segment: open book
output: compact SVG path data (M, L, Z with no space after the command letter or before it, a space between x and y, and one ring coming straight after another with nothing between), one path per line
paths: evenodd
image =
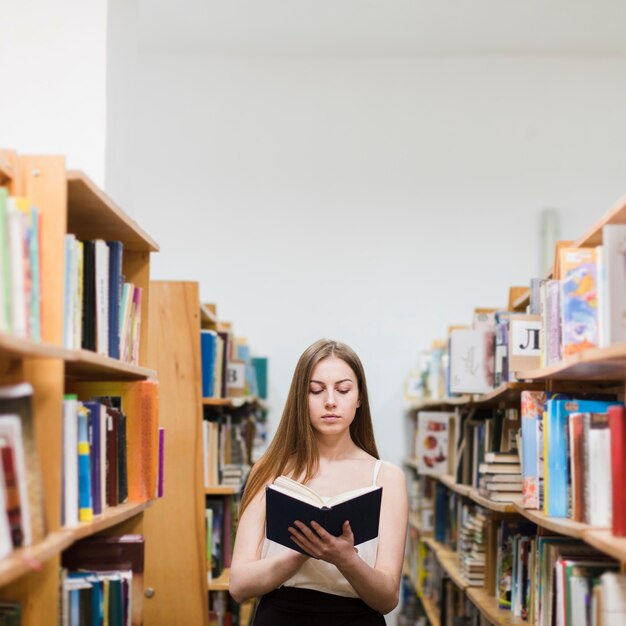
M285 476L280 476L270 485L266 486L266 534L268 539L300 552L305 553L292 539L288 529L297 520L307 524L314 520L333 535L338 536L342 534L344 521L349 521L357 546L378 536L382 490L381 486L370 486L342 493L325 500L312 489Z

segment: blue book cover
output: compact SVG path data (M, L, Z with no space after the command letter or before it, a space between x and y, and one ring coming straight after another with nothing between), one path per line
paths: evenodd
M549 475L549 487L547 491L547 515L555 517L569 517L569 441L568 430L570 413L606 413L609 406L623 403L612 401L565 399L549 399L546 405L548 424L548 443L547 448L548 456L547 463Z
M120 319L119 312L121 303L123 282L122 275L122 264L123 244L119 241L108 241L107 245L109 248L109 357L120 359Z
M215 331L201 330L201 354L202 376L202 397L209 398L216 396L214 387L215 377L215 368L217 340Z
M90 452L88 427L89 411L83 407L81 407L78 414L78 471L79 493L79 517L80 521L91 521L93 518L93 511L91 487L91 477Z
M102 511L101 474L102 469L100 462L101 454L100 425L102 405L99 402L90 401L82 403L89 412L88 423L88 433L90 445L90 472L93 514L100 514Z

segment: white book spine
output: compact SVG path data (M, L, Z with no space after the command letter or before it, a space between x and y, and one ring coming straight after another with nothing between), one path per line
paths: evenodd
M109 352L108 332L109 330L109 249L104 240L95 240L95 279L96 301L96 353L108 356Z
M602 291L603 299L601 303L600 316L603 321L602 327L601 345L605 346L626 341L626 224L610 224L603 227L604 267L603 277L599 277L599 282L603 284Z
M612 572L608 572L601 575L602 591L602 626L624 626L626 623L626 575Z
M79 522L78 505L78 432L77 428L78 420L78 401L73 398L66 398L63 403L63 471L64 499L63 508L65 525L75 525Z
M610 432L608 428L599 429L589 428L589 479L591 487L588 491L590 499L589 509L590 515L590 524L594 526L611 526L612 518L612 503L610 439Z
M73 313L74 307L74 295L75 291L74 286L75 277L73 269L74 261L75 236L72 234L66 234L65 239L65 270L64 274L65 278L64 307L64 347L70 349L75 348L74 341L75 325L75 317Z

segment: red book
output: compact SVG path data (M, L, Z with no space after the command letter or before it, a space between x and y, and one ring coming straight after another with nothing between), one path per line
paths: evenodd
M626 462L626 413L623 406L611 406L608 410L611 441L612 507L612 513L613 535L618 536L626 536Z
M23 542L22 519L19 490L17 481L15 457L13 448L5 441L0 441L0 452L2 467L4 474L7 513L12 537L12 543L15 548L22 546Z

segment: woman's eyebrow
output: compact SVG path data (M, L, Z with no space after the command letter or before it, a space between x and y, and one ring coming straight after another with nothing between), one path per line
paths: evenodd
M347 378L348 379L344 379L337 381L334 383L335 385L340 384L344 382L355 382L351 379ZM309 382L314 383L324 385L325 383L316 380L312 380Z

